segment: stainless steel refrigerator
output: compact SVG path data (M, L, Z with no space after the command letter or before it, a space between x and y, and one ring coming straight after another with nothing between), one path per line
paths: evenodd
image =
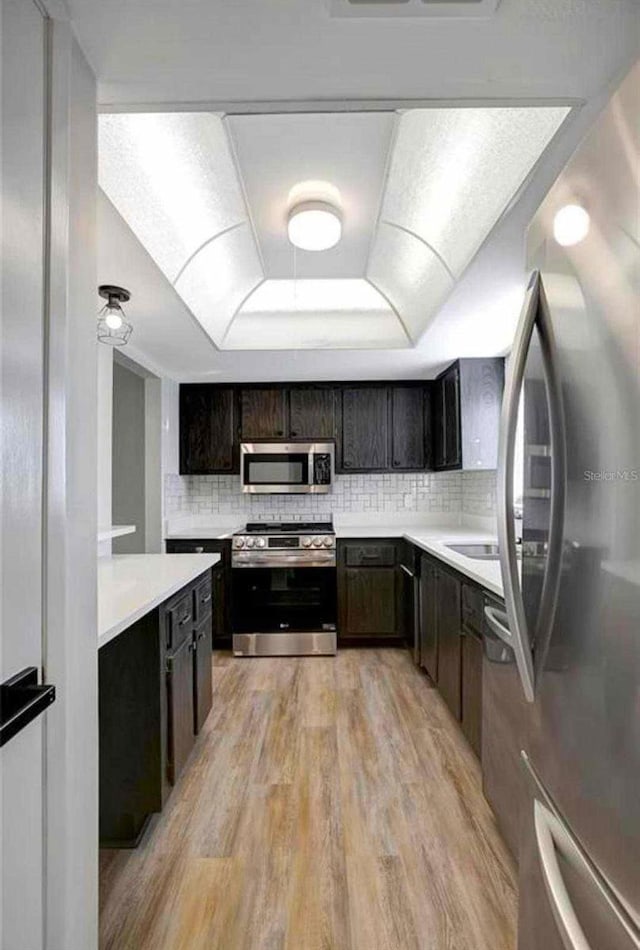
M506 615L489 607L489 625L513 649L528 710L522 761L529 789L520 829L519 864L520 883L519 950L628 950L640 947L640 65L623 82L551 190L529 228L527 255L533 270L511 357L503 407L498 483L499 529ZM523 484L514 485L516 435L519 404L524 418ZM516 558L513 510L521 493L523 545L521 572ZM569 205L578 205L583 211L557 214Z

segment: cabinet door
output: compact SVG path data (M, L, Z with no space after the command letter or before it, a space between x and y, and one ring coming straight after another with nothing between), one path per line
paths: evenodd
M341 452L342 468L346 471L378 471L388 468L388 391L386 387L347 388L343 391L342 408L342 429Z
M461 465L461 440L460 417L460 379L458 366L454 365L443 377L444 418L445 438L445 467L451 468Z
M288 432L286 406L286 390L275 388L257 388L241 390L241 424L242 440L281 438L287 436Z
M431 415L433 438L433 463L435 469L441 469L445 467L446 463L445 440L445 418L444 385L443 379L437 379L434 383L432 395L432 411Z
M437 596L438 662L438 689L453 715L459 720L461 715L461 585L459 580L447 571L438 571Z
M227 615L227 598L226 589L227 573L223 565L219 564L213 570L213 613L212 636L212 647L219 648L221 644L229 635L229 626L226 621Z
M289 393L290 405L290 434L292 438L300 438L308 440L334 439L336 434L335 413L335 393L334 389L312 388L292 388Z
M194 630L193 651L193 677L194 697L193 710L194 716L193 723L195 734L200 732L209 713L212 703L212 668L211 664L212 648L212 630L211 615L201 625Z
M398 635L396 613L396 567L384 568L359 568L345 568L341 571L342 581L340 593L341 635L349 637L393 637Z
M391 428L392 448L392 468L396 470L421 470L425 468L425 400L423 388L405 386L391 388L391 404L392 424Z
M420 578L420 664L426 671L434 682L437 683L438 677L438 640L437 617L437 574L433 563L423 555L421 559Z
M213 386L196 384L180 386L180 474L202 474L229 473L234 470L235 416L234 409L234 391L230 388L219 389Z
M475 753L479 758L481 754L482 691L482 658L483 652L482 639L466 632L462 639L462 725L463 731Z
M172 656L167 658L167 710L168 744L167 764L169 782L175 784L188 758L194 743L194 716L193 663L192 659L193 649L191 637L185 639L180 647Z

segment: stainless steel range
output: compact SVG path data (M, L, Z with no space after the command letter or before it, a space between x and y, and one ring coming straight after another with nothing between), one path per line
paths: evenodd
M244 530L234 535L232 545L232 621L234 654L238 656L328 655L336 653L337 605L336 540L331 522L259 522L247 524Z

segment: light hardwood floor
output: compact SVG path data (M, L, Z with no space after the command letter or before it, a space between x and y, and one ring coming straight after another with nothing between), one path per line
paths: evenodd
M148 839L134 852L101 852L101 948L107 950L395 950L514 950L517 906L515 871L481 792L479 766L439 696L403 649L343 650L334 658L235 659L226 653L214 656L214 707L185 774Z

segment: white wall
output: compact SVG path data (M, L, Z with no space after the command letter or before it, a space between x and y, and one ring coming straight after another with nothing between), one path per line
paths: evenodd
M146 381L140 374L133 371L116 359L113 366L112 491L112 516L114 524L136 526L136 532L113 539L112 550L118 554L144 553L146 549L146 466L145 462L146 428Z
M57 700L47 715L46 914L47 946L55 950L90 950L97 947L98 901L98 788L96 504L97 426L97 347L93 315L96 309L96 244L95 199L97 184L95 79L66 23L55 21L53 29L53 81L51 323L47 522L46 675L57 686Z
M98 525L100 529L110 528L112 524L112 429L113 407L113 349L106 345L97 345L97 511ZM96 309L96 300L94 299L94 309Z

